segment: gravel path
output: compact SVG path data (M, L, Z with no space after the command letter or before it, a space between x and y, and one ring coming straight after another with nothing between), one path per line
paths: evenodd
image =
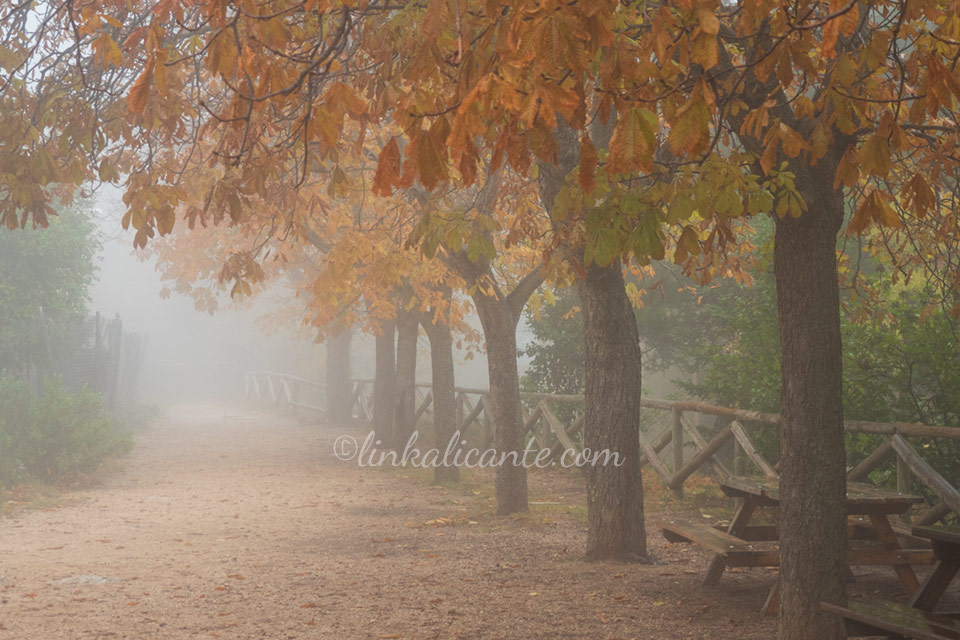
M725 576L720 589L700 585L708 557L696 548L667 545L650 525L650 545L658 563L645 566L581 561L585 526L569 512L584 502L580 477L568 472L535 472L531 478L531 514L505 519L491 515L491 499L480 483L474 488L433 488L414 472L361 469L330 456L337 431L249 409L193 406L176 410L137 437L137 447L119 471L55 509L24 511L0 521L0 639L107 638L606 638L746 640L775 637L776 623L757 614L773 578L768 571L743 572Z

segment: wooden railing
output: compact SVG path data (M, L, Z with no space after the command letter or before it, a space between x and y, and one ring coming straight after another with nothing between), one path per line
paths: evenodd
M261 399L268 399L271 403L285 408L294 413L301 409L325 414L325 384L286 374L270 372L248 372L245 376L245 395L250 398Z
M678 496L682 496L685 480L700 470L710 469L718 476L756 473L769 477L778 477L777 468L759 452L751 435L763 426L779 426L780 415L717 406L701 402L664 400L643 398L644 418L638 432L642 464L648 465ZM898 491L909 492L914 478L926 487L936 499L933 505L918 517L914 524L932 524L952 513L960 515L960 492L922 458L907 437L960 440L960 428L902 423L881 423L861 421L845 421L846 432L886 436L876 450L848 471L848 480L861 481L891 458L895 456ZM525 444L532 440L536 449L548 449L555 460L565 450L581 451L583 446L583 395L521 393ZM305 389L322 389L324 385L293 376L273 373L249 373L246 382L247 395L270 400L294 410L301 409L324 412L322 399L315 404L301 400ZM461 436L482 449L491 446L494 427L489 391L485 389L457 387L457 428ZM367 425L372 419L373 380L353 380L353 416L360 424ZM431 413L433 400L431 385L420 383L416 385L416 419ZM719 417L724 426L712 434L703 434L698 426L701 416ZM731 442L733 451L724 460L720 451Z

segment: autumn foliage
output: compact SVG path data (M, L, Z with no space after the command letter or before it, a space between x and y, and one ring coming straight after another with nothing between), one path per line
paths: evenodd
M544 279L569 283L596 268L638 267L669 257L700 283L722 275L749 280L749 217L770 214L787 235L792 220L822 220L874 250L890 253L902 277L919 273L938 284L942 306L960 316L956 191L960 142L960 4L955 0L678 0L673 2L409 0L90 0L82 3L8 4L0 12L0 224L11 227L45 223L53 201L98 181L124 184L127 225L141 248L157 235L175 234L168 247L193 243L181 230L207 227L186 261L167 251L173 279L213 278L243 295L273 276L291 277L308 301L306 319L317 325L363 317L373 331L402 307L457 318L446 291L465 290L488 322L484 304L514 312ZM830 255L837 234L825 239Z

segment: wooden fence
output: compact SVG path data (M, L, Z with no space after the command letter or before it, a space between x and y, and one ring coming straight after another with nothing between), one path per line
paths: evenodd
M779 426L780 415L722 407L700 402L663 400L644 398L640 401L644 415L639 431L642 464L648 465L677 495L682 495L685 482L693 473L710 468L717 476L755 474L778 478L777 466L764 458L751 436L762 426ZM960 514L960 492L922 458L906 438L922 438L960 440L960 428L902 423L880 423L861 421L845 421L846 432L877 435L882 438L877 449L848 471L848 480L861 481L891 458L895 458L898 491L909 492L914 478L926 487L935 500L912 524L932 524L951 514ZM537 449L549 449L554 458L566 450L582 451L583 395L521 393L525 443L531 440ZM305 389L319 389L322 400L322 384L283 374L271 373L247 373L246 394L292 408L324 412L323 402L308 404L300 399ZM457 387L457 427L462 437L484 449L492 444L493 423L489 390ZM361 424L369 424L372 416L373 380L353 380L353 417ZM430 384L417 384L416 416L418 420L430 411L433 400ZM698 425L705 416L724 425L711 434L702 433ZM722 457L720 451L732 444L732 455Z
M100 393L104 407L112 411L135 403L146 350L147 336L143 333L126 331L119 316L109 320L97 313L71 325L56 325L40 308L39 316L42 339L42 353L32 355L29 367L23 374L34 393L39 393L45 376L58 375L67 389L76 392L84 387Z

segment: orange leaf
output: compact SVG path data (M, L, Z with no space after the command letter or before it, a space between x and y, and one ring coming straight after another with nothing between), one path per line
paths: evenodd
M384 197L388 197L392 194L394 186L398 184L400 179L401 157L399 147L395 138L391 138L390 142L385 146L380 155L376 172L374 178L373 193Z
M420 183L428 190L432 190L440 183L447 180L447 159L445 142L449 133L449 124L442 118L433 123L429 132L425 132L418 138L411 142L415 147L416 154L415 158L418 166Z
M880 191L874 190L865 197L849 223L849 230L853 233L861 234L873 221L881 227L897 228L902 225L896 212L884 198Z
M714 36L718 34L720 26L720 22L713 10L703 5L698 11L698 16L701 30L706 33Z
M145 107L149 93L150 85L154 70L155 58L151 57L144 70L134 83L131 88L127 98L128 108L131 113L142 114Z
M364 115L367 111L368 107L365 101L358 96L352 88L342 82L335 82L326 93L325 98L333 107L339 111L347 113L354 118L358 118Z
M901 192L908 207L913 209L918 217L922 218L928 213L932 212L936 206L937 202L935 193L925 178L921 173L917 173L904 186Z
M449 26L450 18L447 0L430 0L423 19L421 32L427 40L431 41L435 40L445 27Z
M840 31L846 38L853 34L859 24L859 17L860 19L858 3L854 2L851 9L839 18L840 24Z
M580 145L579 182L584 191L589 194L596 188L595 175L598 159L596 150L589 135L585 133L581 136Z
M858 183L860 176L860 161L858 153L855 147L851 146L847 150L842 157L837 169L834 184L834 189L841 184L850 189Z
M825 59L831 59L836 56L836 45L840 32L841 22L840 18L835 18L828 21L822 28L822 54ZM846 0L831 0L828 11L832 14L843 8L846 4Z
M464 186L471 186L476 181L477 173L477 165L479 161L479 153L477 147L471 140L467 140L466 145L460 155L458 166Z

